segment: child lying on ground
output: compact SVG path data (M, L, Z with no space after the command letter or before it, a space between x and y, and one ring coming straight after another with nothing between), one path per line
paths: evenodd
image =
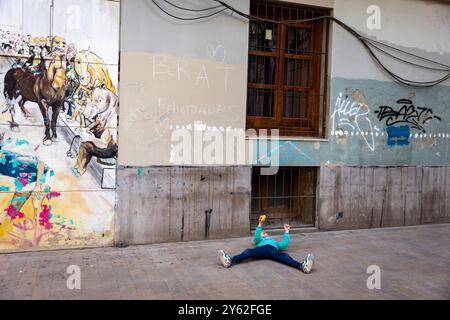
M239 263L244 260L253 258L256 259L271 259L303 271L305 273L310 273L312 268L314 257L310 253L301 264L286 253L282 252L288 245L290 238L289 234L290 226L287 224L283 225L285 230L282 242L278 242L269 236L267 232L262 230L262 226L265 221L265 214L259 217L259 224L255 231L254 240L255 248L248 249L244 250L241 254L231 257L227 253L222 250L218 251L219 260L224 267L228 268L235 264Z

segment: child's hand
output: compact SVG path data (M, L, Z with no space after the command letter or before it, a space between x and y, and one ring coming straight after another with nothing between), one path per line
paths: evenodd
M260 226L263 225L266 219L266 215L260 215L259 220L259 224Z
M290 228L290 225L288 224L284 224L284 228L285 232L289 232Z

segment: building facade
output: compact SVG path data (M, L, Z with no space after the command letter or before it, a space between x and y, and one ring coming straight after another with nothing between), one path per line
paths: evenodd
M402 0L397 1L317 0L276 1L256 0L228 0L221 3L211 0L151 0L93 1L53 0L25 1L0 0L2 41L0 76L4 90L1 119L2 131L1 204L4 209L0 226L0 247L2 251L150 243L221 238L248 235L262 212L268 215L268 228L279 229L284 222L299 230L329 230L396 226L450 222L450 119L450 37L450 4L440 1Z

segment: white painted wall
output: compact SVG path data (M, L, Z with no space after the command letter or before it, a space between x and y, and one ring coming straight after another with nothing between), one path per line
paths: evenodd
M445 4L441 1L397 0L335 0L334 7L334 16L359 32L365 35L407 51L445 64L450 65L450 4ZM332 52L331 76L355 79L371 79L391 82L391 78L376 66L360 43L346 31L334 23L331 48ZM380 55L381 59L397 73L405 78L423 81L429 81L443 76L446 72L429 72L399 63L391 58ZM381 18L381 28L370 30L367 25L367 20L371 14L366 12L370 5L376 5L380 8ZM448 80L442 84L450 85L450 81Z
M443 1L403 0L335 0L334 11L335 17L340 19L360 31L372 36L375 36L378 40L396 44L401 46L420 49L432 53L437 53L441 55L450 55L450 1L446 5ZM368 30L366 21L369 14L365 13L370 5L377 5L381 10L381 29Z

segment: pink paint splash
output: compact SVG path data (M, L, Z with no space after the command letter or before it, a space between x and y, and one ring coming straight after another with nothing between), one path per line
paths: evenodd
M23 213L19 211L12 205L11 205L6 209L4 210L11 219L12 220L14 220L16 217L23 218L25 217L24 213Z
M49 200L53 198L58 197L61 195L59 192L49 192L46 196L47 199Z
M21 172L19 173L20 177L24 178L28 178L31 177L32 173L28 172Z
M47 205L43 205L43 209L39 215L39 224L48 230L52 228L53 225L52 224L50 221L51 216L49 207Z
M26 186L28 183L28 179L20 178L20 177L16 179L21 182L23 186Z

